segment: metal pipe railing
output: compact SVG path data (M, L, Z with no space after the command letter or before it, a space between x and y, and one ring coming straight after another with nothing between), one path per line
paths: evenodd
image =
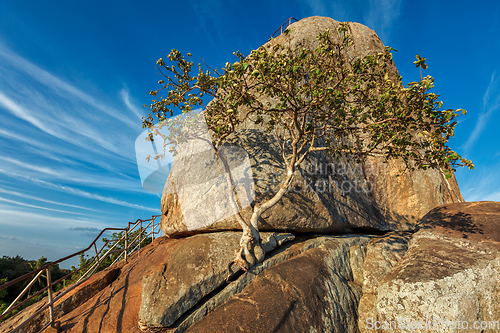
M274 38L282 34L284 30L286 30L287 27L294 22L295 22L299 21L293 17L290 17L287 21L280 26L273 34L271 37L272 38Z
M129 253L130 254L134 253L138 248L138 256L140 253L140 244L151 234L154 241L154 235L161 231L156 232L155 228L161 224L155 224L155 219L161 215L155 215L146 220L139 219L135 222L128 222L127 228L107 228L103 229L90 245L86 248L70 255L44 265L37 269L0 286L0 291L19 282L23 281L35 275L24 289L0 316L0 321L14 310L46 291L48 292L48 303L43 306L31 316L8 333L14 333L29 323L34 318L49 307L49 323L42 328L39 332L43 330L54 323L55 318L54 309L54 304L66 294L73 289L91 277L105 260L113 253L120 253L110 266L114 265L124 254L127 263ZM96 255L84 266L53 282L50 271L52 267L57 264L86 252L94 246ZM53 286L60 282L85 269L90 266L90 267L73 285L69 286L66 290L53 298ZM30 288L40 277L45 270L48 285L19 303L18 303ZM124 235L120 239L108 240L103 244L100 250L97 250L97 243L104 232L112 230L115 231L124 231ZM129 235L139 224L140 226L138 235L129 243ZM114 250L123 240L124 242L124 247L118 250ZM110 242L115 242L106 252L104 250ZM149 222L147 226L143 228L143 222ZM148 234L147 230L152 224L152 228ZM144 237L141 236L145 233Z

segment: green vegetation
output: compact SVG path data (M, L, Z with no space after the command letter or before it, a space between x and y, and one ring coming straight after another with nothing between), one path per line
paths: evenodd
M393 70L391 47L380 53L361 57L352 56L353 42L348 32L348 24L340 24L338 31L326 31L318 36L319 45L314 51L301 45L294 47L287 46L290 39L289 29L280 38L281 44L274 40L245 56L235 52L238 61L226 64L220 71L198 65L198 75L191 75L193 64L189 52L186 59L178 50L172 50L168 56L169 65L160 58L157 62L157 69L164 78L158 82L162 88L149 92L155 98L149 107L150 113L143 121L143 126L155 130L154 125L169 126L168 118L177 110L186 113L196 108L205 107L204 114L216 153L244 121L261 124L275 135L281 148L282 162L286 167L280 187L271 199L255 204L250 221L245 221L239 213L237 218L243 230L241 245L234 262L245 269L264 259L265 254L261 247L257 221L262 213L278 202L293 182L295 172L308 155L317 151L326 151L334 158L346 157L362 164L369 156L379 156L386 160L398 159L405 163L405 170L436 168L448 179L455 167L466 166L473 169L473 164L448 147L448 142L453 136L457 116L465 114L465 110L442 109L443 104L431 90L434 86L434 78L427 76L405 86ZM175 146L175 128L169 129L172 134L164 139ZM426 69L425 59L418 56L415 66ZM231 175L224 158L219 154L228 179ZM207 96L213 99L206 107L203 101ZM162 90L166 90L166 97L158 96ZM161 153L154 158L163 158Z
M41 267L50 262L47 262L47 258L43 257L37 260L26 260L19 256L13 257L5 256L0 259L0 285L4 284ZM8 306L23 290L32 279L26 280L19 282L0 291L0 315ZM47 280L45 274L42 274L28 291L28 295L31 296L47 286ZM58 263L50 269L52 281L56 281L69 273L71 271L67 269L60 269ZM21 309L37 302L47 295L47 290L35 297L20 308L15 310L3 319L6 319L16 313ZM53 290L57 291L63 288L64 284L61 282L56 285Z

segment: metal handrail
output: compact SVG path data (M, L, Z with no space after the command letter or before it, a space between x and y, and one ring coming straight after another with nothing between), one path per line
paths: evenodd
M139 248L138 254L140 255L140 244L151 234L153 242L157 233L155 228L160 226L159 223L155 225L155 219L162 215L154 215L149 219L144 220L139 219L135 222L128 222L127 228L104 228L88 247L73 254L49 263L37 269L0 286L0 291L19 282L27 279L35 275L24 289L0 316L0 320L19 307L40 294L48 290L48 302L31 316L9 332L10 333L15 332L24 326L32 319L46 309L49 308L49 323L38 332L42 332L46 328L54 323L54 303L67 293L91 277L97 270L105 259L113 253L121 252L110 266L113 266L125 253L125 260L127 261L129 253L134 253L137 248ZM80 268L53 282L51 278L50 268L59 263L79 255L91 249L91 246L95 248L96 255L85 266ZM52 287L61 281L75 274L88 267L91 266L76 282L54 298L53 297ZM28 298L19 303L20 299L24 296L29 289L38 279L44 270L46 272L47 286ZM109 230L118 231L125 231L124 235L119 239L113 240L107 240L98 252L97 248L97 242L105 231ZM139 233L129 244L128 239L129 233L135 229L140 224ZM124 249L116 250L113 249L124 240L125 244ZM105 253L101 255L108 243L115 242ZM141 227L143 222L149 222L145 228ZM152 224L151 230L148 234L146 231ZM142 237L143 232L147 235ZM138 239L138 245L135 244Z
M287 21L280 26L273 34L271 37L272 38L274 38L282 34L283 33L283 29L284 27L286 31L286 29L290 24L292 24L292 21L295 22L299 21L293 17L290 17ZM278 33L279 31L279 35Z

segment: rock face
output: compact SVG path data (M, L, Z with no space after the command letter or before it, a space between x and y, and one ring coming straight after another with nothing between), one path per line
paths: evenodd
M398 160L386 163L376 158L367 159L365 165L350 164L345 160L333 160L324 153L313 154L301 165L292 188L280 202L263 214L259 226L260 230L283 230L300 232L343 233L356 229L388 231L392 230L407 231L412 230L417 221L432 208L448 203L464 201L454 177L446 180L438 170L415 171L396 177L403 166ZM268 199L277 188L285 169L281 162L281 152L275 136L269 133L261 126L247 122L227 141L231 145L243 148L248 154L251 167L247 173L253 176L256 202ZM181 200L175 190L175 180L171 176L167 181L162 199L162 229L166 235L176 237L199 232L241 229L234 217L224 218L215 223L196 229L189 228L184 213L195 210L199 204L196 200ZM317 35L327 29L336 32L339 22L325 17L311 17L292 24L288 35L282 35L268 43L286 42L293 46L300 42L304 47L313 48L318 45ZM358 23L347 23L354 43L352 58L385 51L385 47L374 31ZM204 172L192 171L174 160L171 175L178 169L185 173L195 173L199 179ZM244 218L249 219L251 207L243 210ZM398 73L393 64L390 70L393 75ZM266 97L262 97L262 102L271 101ZM336 33L332 34L332 38L338 38Z
M167 276L172 276L168 283L153 275L144 278L141 313L160 311L160 316L174 316L167 326L174 332L203 332L207 331L228 332L242 331L247 332L369 332L392 328L394 332L423 332L431 330L437 332L463 331L464 325L488 325L484 332L496 331L500 316L500 210L500 203L494 202L448 204L431 210L417 225L417 232L392 232L379 236L340 235L336 236L302 236L279 247L267 257L265 261L226 286L219 277L230 257L201 249L212 246L194 246L184 248L194 259L185 259L183 264L178 263L179 259L167 258L167 267L184 272L183 284L179 283L179 275L173 271ZM189 237L194 241L221 246L237 245L238 233L216 233ZM165 299L154 307L147 298L164 288L163 295L175 295L176 298ZM462 326L451 329L449 325L458 321ZM282 240L292 236L283 233ZM207 270L198 277L199 270ZM146 288L146 283L157 289ZM270 239L268 233L264 239Z
M189 237L182 246L171 248L167 256L165 256L163 265L153 267L145 273L142 285L142 297L139 315L144 324L151 327L171 327L183 315L201 301L206 296L224 286L227 273L228 264L234 259L234 250L239 242L240 234L235 232L206 234ZM263 233L262 237L266 250L271 251L277 246L288 240L292 240L294 236L290 234L268 233Z
M227 265L232 259L232 252L226 249L238 246L239 233L230 232L190 236L182 247L173 248L163 264L144 274L140 315L141 322L150 327L169 327L172 332L233 332L239 329L248 332L308 331L357 332L357 304L361 295L361 285L354 283L353 272L362 269L362 263L350 257L351 248L364 246L371 237L356 235L330 236L294 239L292 234L264 233L266 251L271 251L277 245L286 241L283 246L270 254L265 261L242 275L236 274L237 280L228 284L224 280L227 273Z
M362 332L372 332L374 323L398 326L396 332L427 331L432 328L434 332L459 332L468 327L470 331L495 332L499 330L500 305L500 202L474 202L472 203L451 204L436 208L427 214L418 225L419 230L411 237L406 253L400 257L406 246L407 237L403 236L396 237L394 241L384 240L382 244L373 242L368 245L367 256L364 264L365 282L359 308L359 327ZM398 249L391 251L389 256L384 255L370 260L368 254L372 248L375 252L377 247ZM374 273L377 279L365 279ZM373 269L376 265L381 269Z
M357 269L357 262L350 259L350 247L365 245L370 238L361 236L333 237L326 236L296 243L281 254L292 257L269 268L256 277L254 281L240 293L234 296L188 330L188 332L240 332L357 332L357 304L361 294L361 286L354 282L352 268Z
M467 331L496 332L500 329L500 232L500 202L476 202L444 205L431 211L418 223L416 232L390 232L383 235L346 234L342 235L293 235L289 233L263 233L263 240L268 254L265 261L246 272L234 271L229 283L225 281L227 264L232 258L232 250L238 248L239 232L206 233L179 239L159 238L113 270L113 282L107 281L108 272L101 277L109 284L77 308L58 319L61 329L66 332L140 332L138 324L150 332L383 332L467 332L465 325L473 328Z

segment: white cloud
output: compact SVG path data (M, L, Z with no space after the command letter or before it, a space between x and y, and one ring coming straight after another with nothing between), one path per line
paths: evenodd
M325 13L327 12L325 4L322 0L309 0L308 3L308 4L311 8L311 10L315 13Z
M22 206L39 209L57 212L60 212L68 214L79 215L83 215L80 213L62 210L54 209L51 208L34 205L29 204L22 202L17 201L4 198L0 197L0 201L11 203L15 204L16 205Z
M140 180L132 178L120 173L112 172L104 173L91 170L85 170L85 168L75 168L61 164L48 169L41 167L35 166L19 161L15 163L3 164L0 169L0 173L19 180L26 181L47 187L45 184L50 182L40 179L41 173L46 176L42 178L58 182L63 182L87 186L91 186L99 188L115 189L130 193L135 192L144 193L144 189L140 185ZM18 173L20 170L15 164L25 168L22 173ZM9 161L15 159L0 157L0 159ZM33 170L30 174L29 170Z
M60 217L41 214L37 212L31 212L24 210L20 210L18 209L14 210L9 206L0 205L0 216L3 216L0 220L0 225L16 227L22 225L23 228L54 228L56 229L62 226L65 228L81 226L84 223L89 224L98 228L104 228L102 221L96 222L97 218L90 221L83 221L77 218Z
M6 96L0 91L0 106L1 106L12 113L15 116L30 123L44 132L54 136L57 136L56 132L49 128L38 119L30 114L28 111L18 104L11 99Z
M488 194L485 198L484 200L491 201L500 201L500 192L493 192L495 193Z
M37 135L36 131L26 131L26 125L31 125L51 136L62 141L51 142L53 146L68 146L72 145L79 150L83 149L104 156L109 156L111 152L123 160L130 162L134 161L132 148L135 137L141 130L141 122L136 120L139 112L130 101L131 97L127 96L128 105L131 111L127 113L128 107L119 110L107 106L102 102L70 84L65 82L6 49L0 44L0 62L4 62L9 65L9 71L4 67L0 66L0 109L4 109L23 122L17 120L11 122L25 129L20 136L29 136L33 138ZM43 137L45 141L51 138Z
M26 163L12 158L1 156L0 155L0 160L10 163L22 168L37 171L35 172L43 173L54 176L59 176L59 173L51 169L34 165L30 163Z
M124 177L131 180L135 180L136 179L117 171L116 166L117 162L115 157L109 159L109 161L101 158L96 158L95 152L103 153L101 151L97 151L92 148L87 146L89 153L86 153L81 150L73 149L59 145L51 145L39 139L37 140L29 138L28 136L0 128L0 136L6 138L6 142L10 141L21 142L28 146L24 148L24 152L29 153L33 153L45 159L47 158L58 162L62 165L69 166L67 165L77 166L78 168L85 167L82 162L85 162L87 167L90 164ZM135 165L135 161L130 158L126 160ZM75 172L73 167L72 172L72 179L74 179ZM109 153L103 156L109 157Z
M491 76L489 84L483 96L483 103L482 108L483 112L478 116L478 120L471 134L468 139L463 146L463 148L466 154L474 145L477 139L479 138L488 122L489 119L495 110L496 111L500 106L500 94L497 90L499 87L499 82L500 78L496 78L496 70Z
M32 104L28 106L24 106L16 102L11 98L0 92L0 106L7 110L16 117L27 122L47 134L53 137L83 149L103 155L108 155L110 151L119 156L123 156L126 151L122 146L125 140L119 131L109 134L91 124L84 121L80 118L76 118L69 113L61 110L57 104L47 102L44 96L34 91L32 93L36 98L29 100ZM98 147L105 149L105 151L99 150ZM28 139L23 140L27 144ZM138 123L136 128L140 129ZM43 115L43 121L40 116Z
M310 0L306 2L312 15L317 15L331 17L338 21L352 21L354 16L362 19L361 23L374 30L381 39L385 42L389 41L392 24L399 18L402 0L368 0L340 1Z
M23 198L35 200L52 204L69 207L93 211L98 211L96 210L91 208L68 204L63 203L49 200L21 193L15 191L11 191L0 188L0 192L11 195L18 196Z
M401 0L369 0L368 5L368 11L364 15L364 23L369 27L375 31L382 41L388 42L390 37L390 29L395 20L399 17L400 12Z
M159 212L159 208L155 208L147 207L130 203L110 197L103 196L78 189L72 187L60 185L48 182L43 180L37 179L31 179L31 180L43 186L56 189L64 192L91 199L113 204L118 205L149 211Z
M136 123L125 116L124 114L97 101L91 96L72 85L62 80L37 66L9 50L4 45L0 45L0 56L7 60L9 64L14 66L18 69L23 71L42 84L58 92L63 96L68 93L82 101L131 127L135 127Z
M130 111L131 111L140 119L142 119L142 115L138 108L134 106L130 100L129 90L124 88L120 90L120 95L123 101Z

